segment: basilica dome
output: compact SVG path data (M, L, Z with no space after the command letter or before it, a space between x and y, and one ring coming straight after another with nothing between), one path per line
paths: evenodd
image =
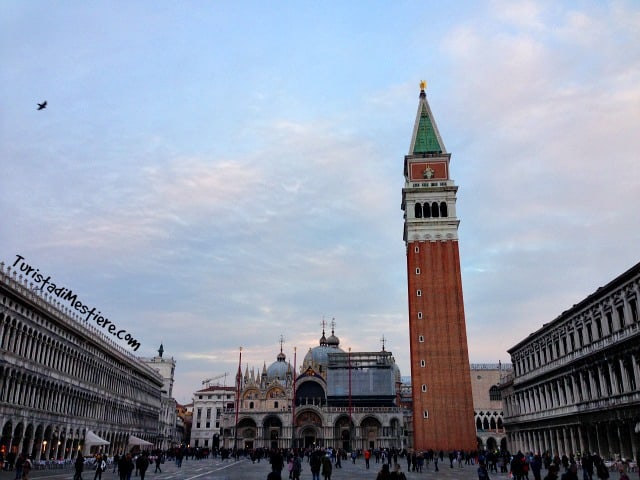
M312 367L314 370L325 371L328 363L328 353L345 353L339 346L340 341L335 335L332 328L332 334L327 339L325 336L325 332L323 331L318 346L309 349L309 350L305 356L303 363L303 368Z
M277 360L268 367L266 371L267 375L267 379L270 381L275 380L279 380L283 381L287 378L287 374L292 375L293 370L290 363L286 362L286 356L281 350L277 357Z

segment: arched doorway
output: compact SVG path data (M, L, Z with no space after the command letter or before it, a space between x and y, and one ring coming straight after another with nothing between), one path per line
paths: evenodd
M268 448L272 449L276 449L280 447L279 443L282 436L282 430L283 426L281 420L277 417L272 416L268 417L264 420L263 427L265 444Z
M361 423L361 429L362 443L361 447L367 449L373 449L380 446L377 445L381 430L381 424L376 418L372 417L366 417Z
M350 421L348 416L345 415L338 418L334 426L334 444L346 451L351 451L352 436L353 430L353 422Z
M306 410L299 413L296 417L295 425L298 432L298 445L306 448L310 448L316 446L323 446L323 439L320 434L323 423L322 420L316 412L312 410Z
M300 431L301 443L304 449L314 449L318 444L318 439L316 427L308 426L304 428Z
M7 421L4 426L2 432L2 437L0 443L0 452L6 457L10 450L10 446L12 435L13 430L13 426L11 421Z
M254 421L250 418L246 418L238 421L237 432L237 446L234 438L234 448L252 449L256 447L255 442L256 435L257 431L257 427Z
M495 438L493 437L489 437L486 441L486 449L489 451L495 451L497 448L497 442Z

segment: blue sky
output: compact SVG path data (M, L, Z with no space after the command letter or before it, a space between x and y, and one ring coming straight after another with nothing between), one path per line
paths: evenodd
M175 397L185 403L205 378L237 369L238 347L243 346L243 366L258 368L275 360L281 334L288 360L297 346L297 363L319 339L322 319L334 320L344 349L379 350L384 336L404 375L409 375L406 270L400 208L403 160L409 146L422 78L428 81L427 95L447 150L452 153L451 172L457 184L460 245L471 362L509 362L508 348L638 262L640 79L640 5L631 1L593 1L345 2L63 2L6 1L0 5L0 212L0 260L12 264L18 254L96 307L142 342L137 354L152 356L160 343L177 362ZM49 101L45 111L36 111L36 102Z

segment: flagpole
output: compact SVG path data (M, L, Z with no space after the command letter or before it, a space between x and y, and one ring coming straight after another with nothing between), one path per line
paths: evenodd
M348 352L348 392L349 396L348 401L349 426L349 432L350 448L353 452L354 445L352 444L353 440L353 431L352 433L353 428L352 415L352 392L351 369L351 347L349 347Z
M235 417L234 440L234 454L236 455L236 459L238 458L237 449L237 445L238 433L237 431L238 427L239 409L240 401L241 379L242 378L241 371L242 348L240 345L239 350L239 362L238 371L236 377L236 387L235 410Z
M294 347L294 360L293 383L292 407L292 448L295 448L296 444L295 435L295 419L296 397L296 365L297 347Z

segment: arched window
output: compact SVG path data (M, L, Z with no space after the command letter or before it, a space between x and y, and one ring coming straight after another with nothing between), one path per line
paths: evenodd
M431 205L431 216L434 218L438 218L439 216L439 206L437 202L433 202Z
M496 422L494 418L492 417L490 421L490 428L493 430L497 429L496 428Z
M448 217L448 210L446 202L441 202L440 205L440 216L443 217Z
M476 429L478 430L482 430L482 423L480 419L481 418L477 418L476 423Z
M485 418L483 422L483 429L485 430L489 430L489 422L487 418Z
M430 205L428 202L423 205L423 210L424 218L430 218L431 216L431 212Z
M415 218L422 218L422 206L420 203L416 203L414 206L414 210Z
M252 401L250 402L249 403L249 409L253 409L254 407L254 402Z
M500 392L497 386L495 385L490 388L489 393L490 401L498 401L502 400Z

